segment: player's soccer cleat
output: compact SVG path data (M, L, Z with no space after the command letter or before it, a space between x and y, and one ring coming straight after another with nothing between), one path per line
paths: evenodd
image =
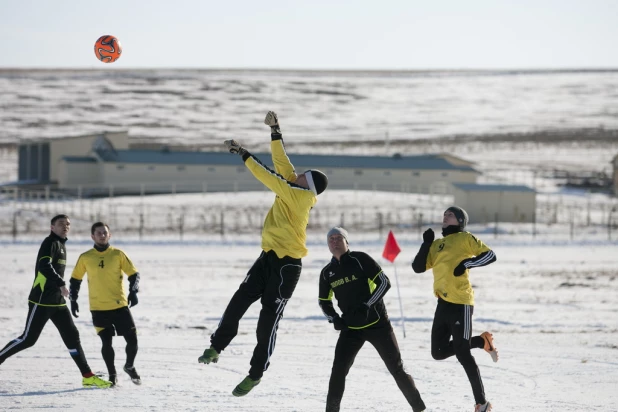
M483 338L484 342L484 350L489 353L491 357L494 362L497 362L499 358L497 348L494 346L493 341L493 336L490 332L486 331L487 332L483 332L480 336Z
M83 387L90 388L108 388L113 385L112 384L111 382L103 379L96 375L92 375L94 376L87 377L83 377L82 382Z
M198 358L198 362L203 364L216 363L218 362L219 354L212 346L211 347L205 350L203 354L203 355Z
M492 406L490 402L487 402L483 404L479 404L475 405L475 409L474 412L488 412L492 410Z
M132 382L137 385L141 385L141 379L139 375L136 371L135 367L129 367L125 365L123 369L130 377Z
M254 380L248 376L243 379L241 383L236 386L232 393L234 396L239 397L244 396L249 393L252 389L260 383L261 379Z
M117 375L115 374L110 374L108 379L111 383L112 388L113 387L117 385L118 381Z

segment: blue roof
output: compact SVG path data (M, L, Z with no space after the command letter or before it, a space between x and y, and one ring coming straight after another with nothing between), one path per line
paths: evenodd
M456 170L477 172L474 168L464 165L454 165L438 155L395 156L391 157L379 156L354 156L332 155L298 155L288 154L293 165L300 167L329 168L390 169L450 170ZM143 150L119 150L112 152L97 152L104 162L131 163L203 165L241 165L238 157L225 152L187 152ZM271 153L255 153L254 155L266 164L271 164ZM66 161L79 161L77 159L90 159L81 157L66 157Z
M536 193L536 191L528 186L518 185L485 184L463 183L452 183L457 188L465 191L490 192L502 191L505 192L531 192Z

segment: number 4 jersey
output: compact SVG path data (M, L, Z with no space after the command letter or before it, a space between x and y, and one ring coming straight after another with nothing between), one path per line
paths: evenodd
M129 306L123 285L123 274L130 276L138 272L138 271L131 261L123 251L110 245L105 251L99 251L94 248L80 255L72 274L72 278L76 279L81 281L87 272L88 278L88 284L90 307L90 311L112 310L127 306Z

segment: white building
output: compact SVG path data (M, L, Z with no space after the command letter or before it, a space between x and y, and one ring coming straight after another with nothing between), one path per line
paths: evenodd
M95 195L264 190L264 186L252 176L239 157L225 152L210 152L155 150L137 150L130 147L128 133L104 133L104 134L22 143L19 148L19 185L37 185L85 196ZM536 215L535 190L522 186L492 185L477 185L476 181L479 174L468 161L448 154L438 154L407 156L396 155L391 157L376 156L302 155L288 154L298 173L308 169L320 169L329 176L329 189L344 190L374 190L434 194L453 194L456 204L466 209L472 222L492 222L496 220L514 222L533 222ZM272 165L270 153L253 153L266 165Z
M467 211L471 223L513 222L518 223L533 223L536 218L536 193L533 189L526 186L459 183L454 183L454 203Z
M20 182L48 184L65 191L78 191L84 195L97 192L132 193L259 190L264 186L254 178L238 157L225 152L198 152L159 150L136 150L130 148L127 133L106 134L24 143L20 145L19 174ZM329 176L329 189L344 189L398 191L425 193L451 193L453 182L474 183L479 173L466 160L445 154L383 157L373 156L299 155L289 154L290 159L298 172L313 168L321 170ZM253 153L267 165L272 165L270 153Z

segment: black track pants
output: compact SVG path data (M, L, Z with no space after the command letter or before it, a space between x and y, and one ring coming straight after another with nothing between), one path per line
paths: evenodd
M425 405L415 384L413 379L404 369L398 344L390 322L385 322L380 326L357 330L345 330L341 332L336 346L327 399L326 412L338 412L345 388L345 379L358 353L366 341L370 342L375 348L396 382L399 388L414 411L425 411ZM369 385L367 391L373 390Z
M22 335L8 343L0 352L0 364L13 355L34 345L38 339L46 323L51 320L58 330L64 343L69 350L71 356L80 370L82 374L91 372L84 355L80 340L79 333L73 322L69 309L65 306L41 306L30 302L25 329Z
M434 359L442 360L455 355L463 367L471 384L476 404L482 404L486 402L484 389L479 369L471 352L471 347L478 347L478 342L482 348L482 337L472 337L472 316L474 307L469 305L455 304L438 299L431 335L431 352Z
M239 322L249 307L257 300L261 299L262 308L259 316L256 333L257 337L257 344L253 353L249 375L254 379L259 379L268 367L275 347L278 325L288 300L291 298L299 279L302 267L301 260L288 257L278 258L274 251L263 252L253 265L242 283L230 301L225 311L217 329L211 336L211 345L219 351L223 351L237 334Z

